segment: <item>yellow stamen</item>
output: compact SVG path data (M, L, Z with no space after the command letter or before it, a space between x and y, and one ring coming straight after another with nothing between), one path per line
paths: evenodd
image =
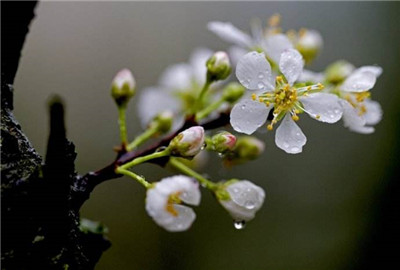
M320 119L320 115L317 114L316 117L316 119Z
M274 125L271 124L267 125L267 129L271 131L272 129L273 131L273 126Z
M317 85L320 90L324 89L324 85L320 83L317 84Z
M256 100L257 96L257 95L253 93L251 96L254 101Z
M268 25L272 27L276 27L280 24L280 20L281 18L280 14L276 14L278 13L274 14L270 17L268 21Z
M299 117L295 114L296 115L292 115L292 119L295 121L298 121L299 119Z

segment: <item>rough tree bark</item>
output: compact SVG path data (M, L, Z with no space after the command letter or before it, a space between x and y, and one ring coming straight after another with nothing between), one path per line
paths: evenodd
M75 172L74 163L76 155L73 144L66 139L65 135L63 106L60 101L54 100L50 108L51 122L51 129L45 163L32 146L13 115L13 84L18 65L22 47L29 29L29 25L34 16L34 9L37 2L2 2L2 47L1 56L2 60L1 87L1 174L2 182L1 186L2 214L2 269L93 269L101 255L110 245L109 241L104 238L102 234L87 231L83 232L79 229L79 208L72 207L71 192L71 187L78 177Z

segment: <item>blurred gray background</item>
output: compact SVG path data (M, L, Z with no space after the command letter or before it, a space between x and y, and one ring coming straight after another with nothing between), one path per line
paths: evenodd
M258 160L226 171L215 156L211 158L207 172L214 180L234 177L251 180L265 188L267 196L264 206L253 221L241 232L233 228L231 219L204 189L202 203L196 210L197 220L189 231L182 233L168 233L155 225L144 209L144 189L130 179L123 178L107 182L97 187L82 211L82 216L104 222L109 228L109 237L113 244L100 260L97 269L305 269L355 269L365 260L380 226L383 198L396 177L396 171L399 161L399 64L400 54L399 17L400 3L322 3L315 2L199 3L117 3L41 2L37 8L37 14L26 42L15 83L15 113L24 130L36 148L44 156L48 131L48 117L46 103L51 95L58 94L63 97L67 106L67 128L69 138L75 143L78 154L77 170L81 173L101 168L111 162L115 156L112 147L118 144L117 110L109 94L109 85L115 73L125 66L133 71L140 91L143 87L156 84L160 74L168 65L187 60L194 47L205 46L215 50L227 49L228 45L206 30L206 23L211 20L230 21L241 29L248 30L251 17L258 17L265 21L272 13L282 14L282 25L285 30L306 27L319 30L323 34L325 45L321 55L311 68L319 71L332 61L344 58L356 65L379 64L385 70L371 94L384 108L384 118L373 135L360 135L347 131L341 124L327 125L302 117L300 125L309 140L301 155L289 155L275 147L273 133L257 135L266 142L266 153ZM143 165L137 170L154 182L171 173L150 165ZM133 101L129 109L128 126L131 137L141 131Z

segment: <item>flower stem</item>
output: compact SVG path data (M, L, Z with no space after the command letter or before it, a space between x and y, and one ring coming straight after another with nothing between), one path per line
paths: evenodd
M119 167L116 169L116 173L122 174L128 176L132 178L141 184L147 189L151 187L151 184L145 180L145 178L134 173L128 170L121 168L123 167Z
M159 158L170 155L170 151L167 147L165 150L159 152L155 152L151 154L133 159L133 160L118 167L117 170L120 169L126 170L132 167L150 160L152 159Z
M199 111L202 108L203 104L203 100L205 95L209 88L211 84L211 81L207 79L199 95L197 100L196 101L194 108L195 108L195 112Z
M222 98L211 104L202 110L197 113L196 116L196 121L200 120L206 117L212 112L220 107L225 101L225 100L226 99Z
M179 161L177 158L171 157L169 162L173 167L177 169L181 172L198 180L202 186L206 187L208 189L213 190L213 191L217 189L218 185L214 183L202 176L202 175L191 169Z
M123 146L126 146L127 142L127 137L126 118L126 106L124 105L120 105L122 106L118 106L118 110L119 116L118 121L120 130L120 134L121 142Z
M157 133L158 129L157 125L154 125L148 129L144 132L135 138L127 147L127 151L130 151L134 149L145 142L149 139L155 134Z

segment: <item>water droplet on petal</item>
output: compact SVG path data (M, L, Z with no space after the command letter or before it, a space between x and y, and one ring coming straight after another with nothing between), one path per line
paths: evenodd
M258 75L259 80L260 79L263 79L264 78L264 74L260 72Z
M245 228L246 224L244 220L240 220L242 221L234 221L234 224L233 222L235 229L240 230Z
M251 200L247 200L244 204L244 206L245 208L250 210L255 208L255 202Z
M289 144L286 142L284 142L283 145L285 148L289 148Z
M298 152L300 149L297 147L295 146L291 148L291 151L294 152Z
M258 88L261 90L265 88L265 84L263 82L259 82L258 84Z

